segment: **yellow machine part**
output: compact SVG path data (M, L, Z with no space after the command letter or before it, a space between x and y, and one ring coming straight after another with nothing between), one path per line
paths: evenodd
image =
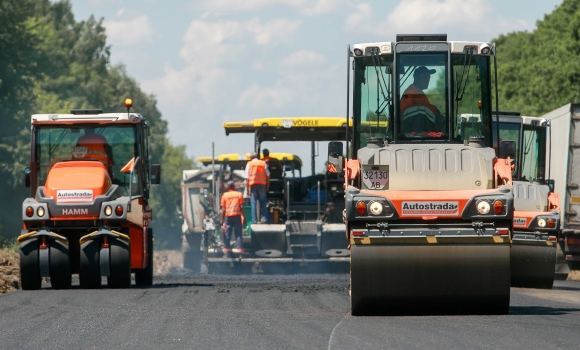
M478 240L472 243L467 238L465 243L379 244L351 244L351 311L353 315L381 314L386 315L473 314L507 314L509 310L510 290L510 251L509 240L497 244L491 239L487 244Z
M239 154L233 153L231 154L222 154L215 157L215 163L217 164L222 163L225 161L238 161L243 160L241 156ZM211 164L212 162L212 157L199 157L198 156L197 161L203 163L207 163Z
M231 130L231 132L235 132L237 130L245 130L252 131L257 128L266 127L282 127L286 128L297 127L311 127L315 128L320 127L324 128L333 127L341 127L345 122L345 117L289 117L285 118L275 117L269 118L262 118L251 121L231 122L224 122L223 125L226 130ZM352 119L350 123L352 127Z

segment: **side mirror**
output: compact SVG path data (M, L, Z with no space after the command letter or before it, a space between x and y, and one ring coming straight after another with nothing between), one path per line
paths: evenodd
M159 185L160 183L161 177L160 179L161 173L161 168L159 164L152 164L150 167L151 180L151 184L154 185Z
M499 158L505 159L509 156L512 159L516 158L515 157L516 142L514 141L501 141L500 147Z
M26 167L24 170L24 177L25 187L29 188L31 184L30 177L30 173L31 171L29 167Z
M344 161L343 154L343 142L329 142L328 147L328 158L327 169L329 173L341 173L343 170L343 165Z
M555 183L553 179L546 179L545 182L545 184L549 187L550 191L550 192L554 192L555 187Z

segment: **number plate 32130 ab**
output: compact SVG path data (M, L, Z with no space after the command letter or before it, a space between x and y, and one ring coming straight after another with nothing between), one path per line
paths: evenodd
M389 174L389 165L373 166L363 166L361 175L362 179L362 189L375 190L388 190Z

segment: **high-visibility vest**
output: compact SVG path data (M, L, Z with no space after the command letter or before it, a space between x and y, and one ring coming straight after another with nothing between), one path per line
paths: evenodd
M77 146L87 148L87 152L80 157L82 159L92 159L100 161L106 165L110 165L112 161L108 156L105 148L108 144L106 140L102 135L94 134L87 134L80 137L77 142Z
M429 100L422 90L412 84L406 89L401 98L400 104L401 112L403 112L409 108L413 107L422 106L426 107L430 110L435 114L437 113L437 108L431 104Z
M252 160L247 164L249 165L248 178L248 186L259 185L267 185L267 175L265 169L266 163L261 160Z
M240 192L236 191L228 191L223 194L221 200L220 204L224 211L225 211L225 217L241 216L244 204L243 196Z

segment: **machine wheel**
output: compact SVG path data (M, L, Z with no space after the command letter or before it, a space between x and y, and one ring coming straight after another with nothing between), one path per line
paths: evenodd
M203 255L201 249L201 245L202 237L198 234L187 234L186 238L189 245L189 250L183 252L183 267L188 269L197 274L201 272L201 262Z
M100 240L92 240L82 246L80 250L80 264L79 279L81 288L89 289L101 287L101 280L99 260L99 252Z
M510 289L510 248L506 245L499 246L490 244L456 244L418 245L355 245L351 245L351 312L353 316L366 315L434 315L469 314L505 314L509 313Z
M54 289L69 289L71 286L71 274L69 258L68 247L57 241L52 241L50 244L50 278L51 284Z
M137 269L135 272L135 279L136 285L141 286L151 286L153 283L153 230L150 228L148 228L148 261L146 269Z
M20 245L19 253L20 259L20 276L21 286L23 290L36 290L41 288L41 279L39 265L38 249L39 247L37 238L26 242Z
M554 246L531 245L524 245L514 240L510 255L511 275L511 286L516 287L532 288L551 289L555 277L556 255L557 250Z
M108 278L108 286L111 288L130 288L131 282L131 272L130 253L129 244L118 239L112 239L110 242L110 275Z

